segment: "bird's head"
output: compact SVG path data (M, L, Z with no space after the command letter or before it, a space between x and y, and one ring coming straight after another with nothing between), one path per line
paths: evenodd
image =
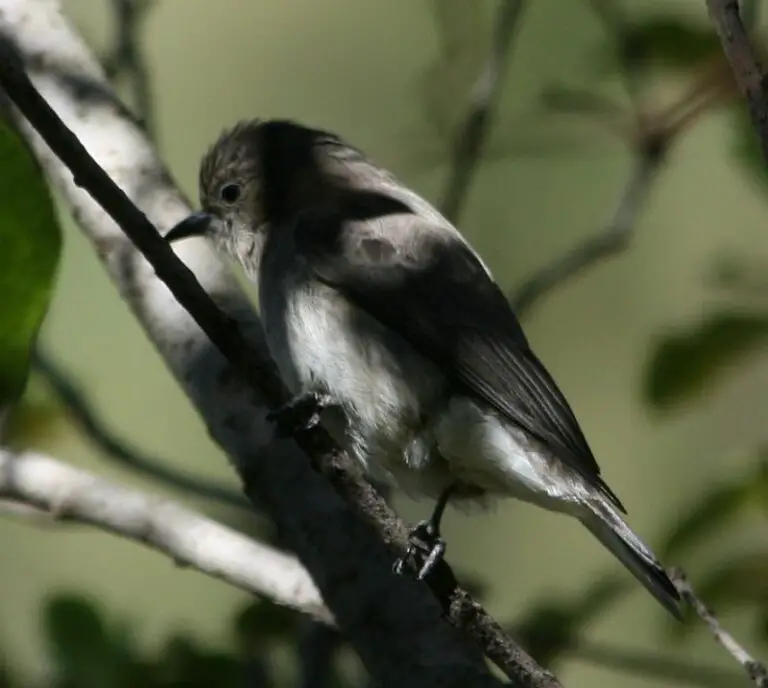
M255 248L263 242L267 224L264 209L262 175L262 123L256 120L239 123L229 130L221 134L202 159L199 174L199 190L201 210L187 217L168 232L166 239L171 242L194 236L203 236L213 241L216 247L249 266L245 257L254 254Z

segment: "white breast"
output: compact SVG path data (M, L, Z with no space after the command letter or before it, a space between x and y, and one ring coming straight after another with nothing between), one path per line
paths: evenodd
M350 421L350 433L354 451L370 470L389 480L404 467L420 470L428 463L432 443L424 433L433 408L437 405L444 387L443 379L429 362L414 351L404 341L348 302L330 287L313 281L296 279L284 299L267 299L262 308L270 350L286 382L295 393L314 391L328 392L342 407Z

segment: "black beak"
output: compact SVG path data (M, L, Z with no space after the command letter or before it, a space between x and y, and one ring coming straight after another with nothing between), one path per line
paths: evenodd
M169 243L186 238L205 235L213 219L208 213L202 212L197 212L190 215L173 227L164 237Z

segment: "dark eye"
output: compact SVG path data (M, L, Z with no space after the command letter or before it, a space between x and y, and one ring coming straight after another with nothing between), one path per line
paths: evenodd
M220 199L226 203L231 204L237 201L241 193L241 187L237 184L227 184L220 188L219 195Z

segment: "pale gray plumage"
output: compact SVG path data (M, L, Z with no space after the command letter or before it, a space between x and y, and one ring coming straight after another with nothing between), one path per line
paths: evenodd
M242 123L222 136L205 156L200 172L201 202L211 222L176 227L168 236L172 240L204 230L222 250L237 260L259 285L261 310L269 347L284 380L294 393L328 393L336 404L323 418L373 476L393 482L412 494L436 497L457 483L456 498L508 495L578 517L672 613L678 615L678 594L651 552L622 519L623 506L600 477L600 471L573 413L550 375L532 352L520 326L487 267L459 233L435 208L334 136L284 121Z

